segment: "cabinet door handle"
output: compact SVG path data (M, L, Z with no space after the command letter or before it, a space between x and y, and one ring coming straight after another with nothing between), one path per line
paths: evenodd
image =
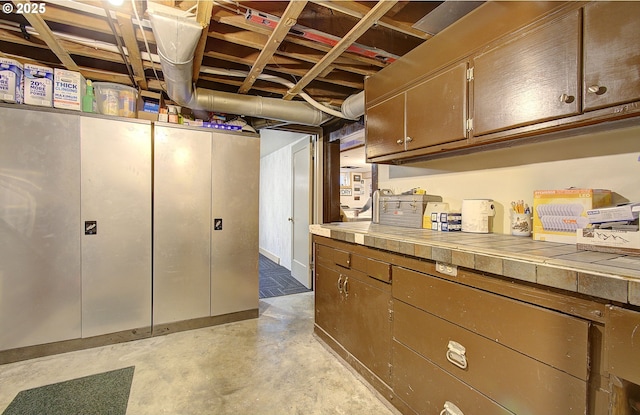
M337 287L339 292L342 293L343 291L343 283L342 279L343 275L341 274L340 273L337 283Z
M456 366L462 369L466 369L467 367L466 351L465 347L458 343L454 341L450 340L448 344L446 355L446 359Z
M604 87L597 85L593 85L588 87L588 92L591 93L598 95L601 95L605 93L607 89Z
M401 139L399 139L395 142L399 145L401 145L405 142Z
M345 279L343 286L343 289L346 296L350 295L349 294L348 285L348 275Z
M405 141L407 142L405 143L409 143L413 141L413 139L409 136L407 136Z
M560 101L564 103L572 103L575 99L575 97L571 95L566 94L562 94L560 97Z
M449 401L446 401L444 405L444 409L440 412L440 415L464 415L462 411L455 405Z

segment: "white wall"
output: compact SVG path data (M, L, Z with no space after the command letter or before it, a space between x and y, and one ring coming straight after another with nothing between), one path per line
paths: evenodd
M291 172L292 145L303 137L309 136L304 134L283 132L274 130L261 131L261 141L273 139L281 140L288 137L286 141L290 143L261 157L260 172L259 241L260 252L288 269L291 269L292 238L291 231L291 223L287 220L291 216L292 204L292 181Z
M611 131L601 132L510 148L419 163L411 167L379 165L379 187L391 189L398 193L417 187L424 189L429 193L442 196L444 201L449 203L451 208L459 211L463 198L492 198L496 203L496 215L493 232L498 233L508 233L510 201L522 199L532 207L534 190L559 189L570 187L610 189L614 194L614 202L640 201L640 125Z
M364 181L364 184L351 182L350 188L352 191L352 196L346 196L340 195L340 201L341 205L346 205L352 208L362 208L370 197L370 191L372 182L371 175L371 171L359 171L354 174L359 174ZM356 195L354 189L355 187L359 187L365 192L360 195ZM353 173L349 173L353 178ZM356 197L359 197L359 200L356 200Z

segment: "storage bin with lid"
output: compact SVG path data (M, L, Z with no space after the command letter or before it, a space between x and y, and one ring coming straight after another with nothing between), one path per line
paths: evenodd
M134 88L120 84L105 82L93 82L98 112L104 115L120 116L132 118L136 118L136 112L137 90Z

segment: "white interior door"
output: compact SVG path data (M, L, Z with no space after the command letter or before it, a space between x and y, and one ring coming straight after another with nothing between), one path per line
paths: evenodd
M309 226L311 211L311 153L312 149L311 140L311 136L302 140L298 143L292 146L292 158L293 198L292 215L290 218L292 225L292 263L291 270L292 276L308 288L311 289L312 285L311 275L309 267L310 261L310 247Z

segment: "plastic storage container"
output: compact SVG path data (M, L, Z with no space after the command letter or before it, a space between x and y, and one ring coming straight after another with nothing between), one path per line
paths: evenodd
M136 102L138 93L136 89L128 86L114 83L102 82L94 82L93 85L97 105L97 109L100 114L127 117L132 118L136 118Z

